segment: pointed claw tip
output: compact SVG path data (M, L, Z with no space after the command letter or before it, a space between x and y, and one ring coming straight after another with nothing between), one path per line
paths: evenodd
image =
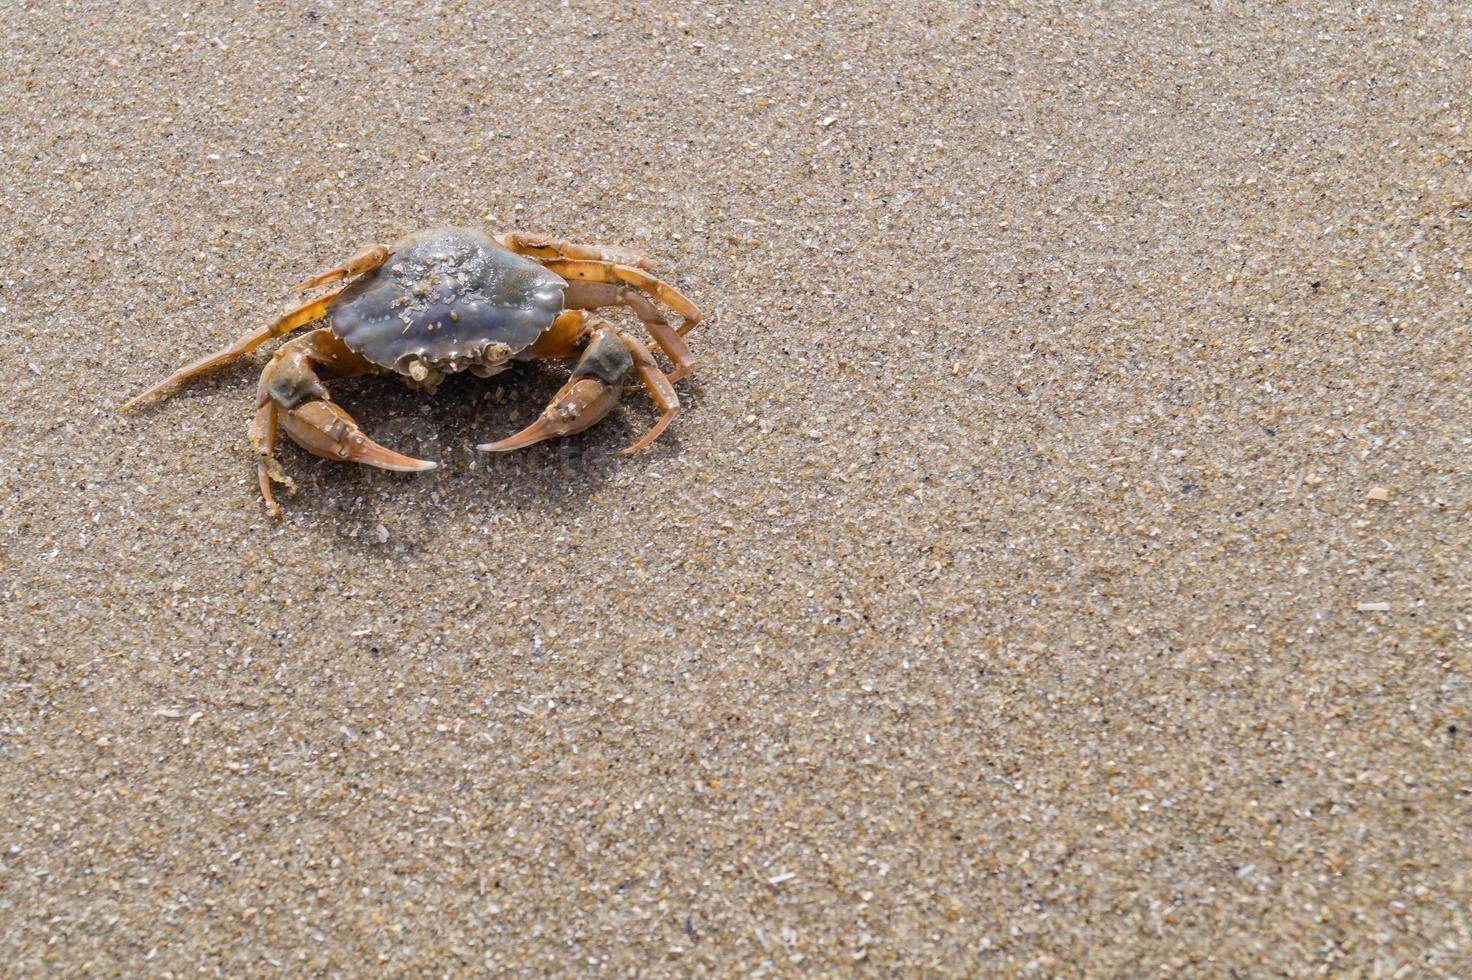
M533 445L551 437L546 435L535 438L524 438L522 432L492 443L483 444L476 447L479 451L500 453L513 451Z
M420 460L399 456L399 460L391 460L360 458L353 460L381 469L398 472L424 472L438 468L438 463L433 461Z
M478 450L488 452L506 452L530 446L566 433L565 429L556 427L550 424L543 418L539 418L522 430L496 442L479 445Z
M128 411L142 404L156 394L160 386L155 386L135 396L126 400L117 406L117 411Z

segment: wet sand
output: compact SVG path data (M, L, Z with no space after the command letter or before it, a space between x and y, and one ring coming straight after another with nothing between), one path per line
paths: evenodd
M1472 19L1458 4L1098 3L836 4L819 16L783 4L345 4L6 4L0 90L0 432L10 461L0 475L0 958L15 975L684 974L1467 976L1472 973L1472 630L1469 244L1472 240ZM566 375L557 364L447 382L432 399L381 378L339 384L338 397L383 444L442 464L417 477L332 465L287 445L281 459L300 487L273 521L259 502L246 430L264 351L136 414L114 407L172 369L287 310L286 286L370 243L445 222L638 247L709 314L689 337L702 369L678 386L687 409L648 452L617 456L654 418L641 395L588 434L498 457L473 448L527 424Z

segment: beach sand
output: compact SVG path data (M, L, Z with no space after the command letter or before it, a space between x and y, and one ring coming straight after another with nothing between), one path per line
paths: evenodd
M0 435L0 959L12 975L685 974L1469 976L1472 972L1472 551L1472 320L1472 15L1460 4L1194 2L838 4L365 3L6 3L0 94ZM678 386L687 409L648 452L617 456L655 417L641 394L588 434L497 457L473 449L526 425L566 375L556 364L448 381L432 399L383 378L338 384L336 393L376 439L442 467L415 477L328 463L286 445L281 460L300 486L277 521L261 507L246 430L264 351L135 413L115 407L172 369L287 310L287 286L373 242L441 223L638 247L709 315L689 336L701 369Z

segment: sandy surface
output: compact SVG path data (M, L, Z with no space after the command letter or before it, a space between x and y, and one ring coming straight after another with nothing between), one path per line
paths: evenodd
M0 366L0 621L0 958L15 974L673 972L1472 976L1472 621L1469 291L1472 287L1472 20L1462 4L1196 2L835 4L819 17L784 4L16 3L0 5ZM492 459L472 447L525 425L560 382L557 365L447 383L433 400L381 379L339 386L341 399L383 443L444 465L412 478L326 463L288 446L282 460L301 486L277 522L259 504L245 432L260 356L127 417L113 407L172 368L286 309L285 286L369 243L442 222L639 246L712 315L690 336L704 369L680 388L690 408L647 454L615 456L654 416L640 397L588 435Z

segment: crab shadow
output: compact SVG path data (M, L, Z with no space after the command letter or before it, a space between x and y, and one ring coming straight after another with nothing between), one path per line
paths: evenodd
M402 474L319 459L284 438L278 444L279 459L299 489L284 505L292 512L311 510L335 531L339 546L381 555L385 543L398 553L438 547L467 524L484 524L509 511L539 515L577 507L621 469L645 467L679 451L679 438L674 426L640 454L620 455L654 422L653 410L639 390L628 390L614 413L584 432L506 453L482 452L476 446L510 435L533 421L568 377L567 367L530 362L484 380L465 373L447 377L433 397L381 376L334 384L333 397L356 419L371 438L398 452L439 463L433 472ZM698 395L699 385L690 383L684 393Z

